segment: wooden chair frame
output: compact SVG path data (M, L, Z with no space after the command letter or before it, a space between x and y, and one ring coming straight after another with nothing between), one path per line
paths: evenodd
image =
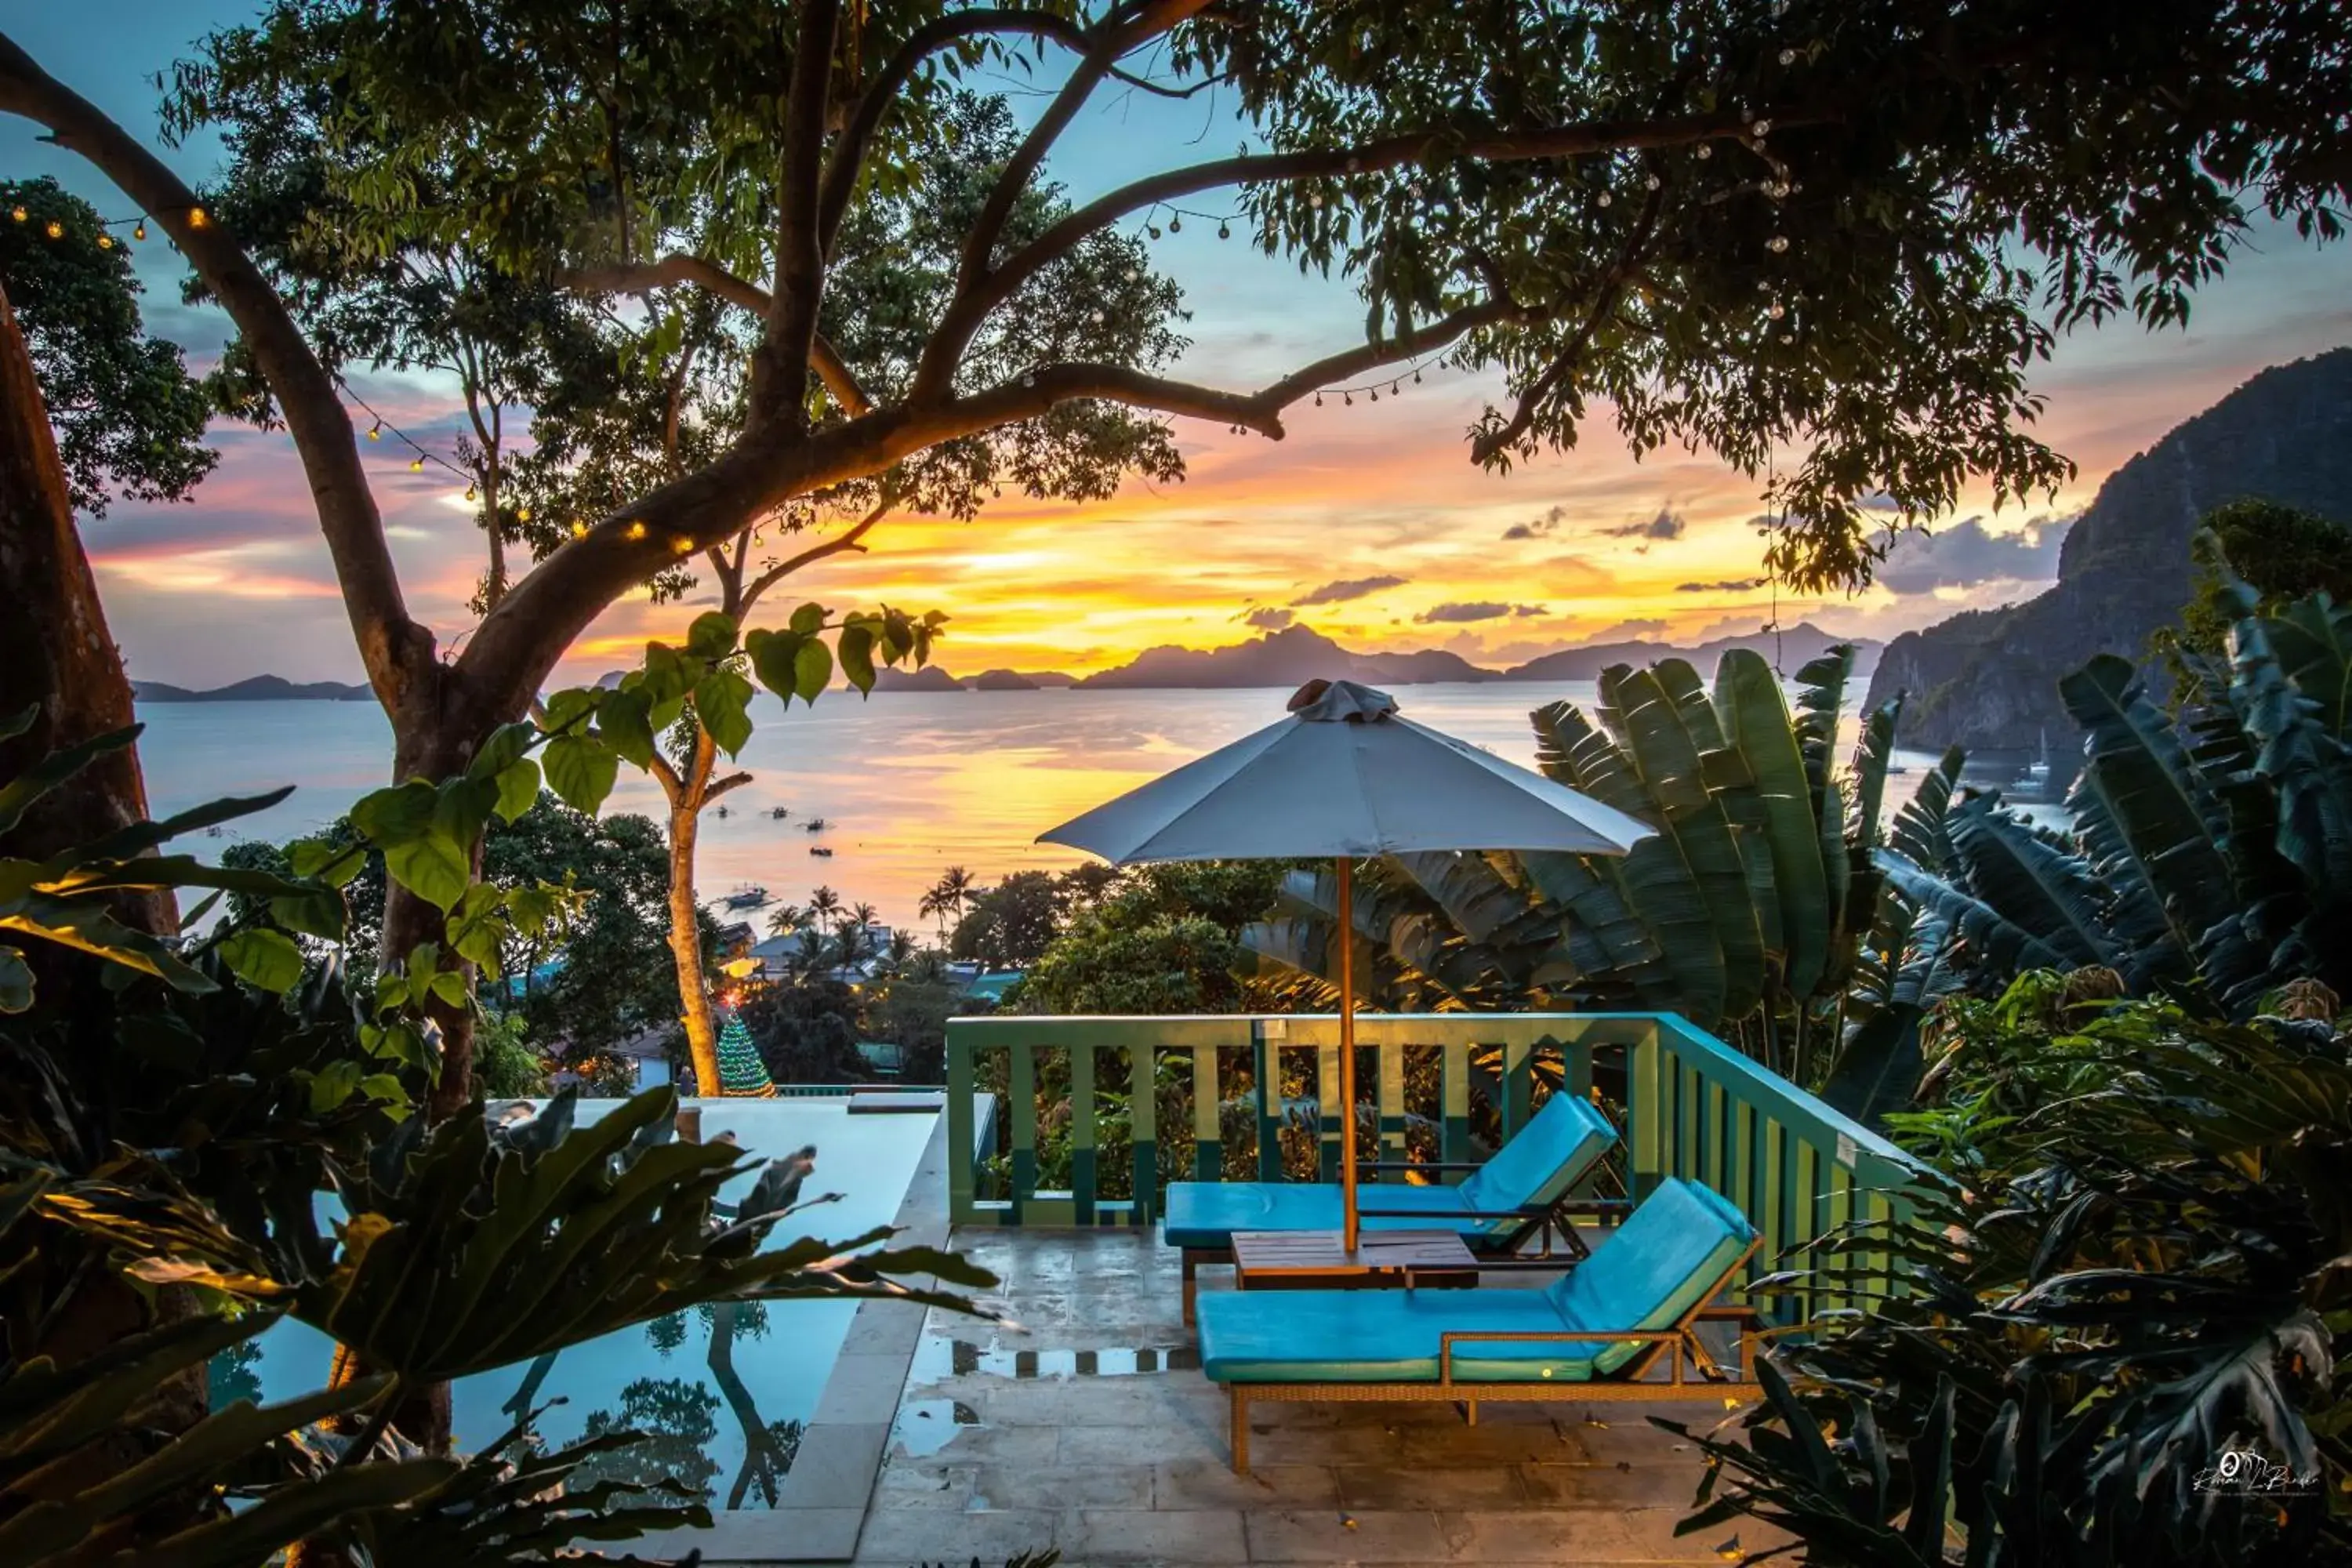
M1475 1425L1480 1402L1672 1403L1718 1397L1740 1402L1763 1396L1754 1373L1759 1346L1768 1331L1755 1309L1717 1301L1760 1247L1760 1237L1750 1244L1688 1312L1668 1330L1452 1331L1442 1334L1436 1381L1326 1384L1229 1383L1231 1468L1241 1476L1248 1473L1248 1408L1253 1402L1312 1403L1453 1403L1462 1409L1466 1424ZM1455 1345L1480 1342L1642 1343L1646 1347L1615 1374L1585 1381L1457 1382L1453 1375ZM1706 1321L1740 1323L1738 1375L1720 1365L1698 1337L1697 1326ZM1663 1382L1648 1378L1663 1358L1668 1373Z

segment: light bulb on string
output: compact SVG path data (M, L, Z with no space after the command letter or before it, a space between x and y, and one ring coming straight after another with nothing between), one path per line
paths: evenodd
M147 238L147 231L142 218L134 227L132 235L133 240L143 241Z
M1392 380L1390 390L1391 397L1393 397L1399 395L1399 382Z
M382 437L383 426L382 420L377 418L367 432L367 439L371 441L380 441Z
M1613 198L1611 193L1604 190L1597 195L1597 205L1603 209L1612 205Z
M61 238L65 230L61 222L55 220L50 220L46 226L46 233L48 238L55 239Z
M1231 234L1229 224L1221 222L1217 237L1222 240L1231 238Z
M1769 307L1768 315L1770 319L1777 321L1784 318L1786 311L1783 305L1776 301Z
M1767 241L1767 248L1776 254L1785 253L1789 247L1790 242L1785 236L1776 235Z
M1412 380L1415 384L1421 384L1423 379L1422 374L1417 369L1413 374Z
M469 482L464 499L470 502L476 500L478 493L476 485Z
M1375 404L1379 401L1379 393L1377 387L1370 389L1370 400Z
M1696 156L1702 160L1711 159L1712 154L1712 148L1710 144L1702 142L1696 149Z
M1654 191L1660 188L1662 182L1660 178L1656 174L1653 173L1646 176L1644 184L1646 189Z
M1797 58L1797 52L1792 48L1785 48L1780 51L1779 59L1780 64L1784 67L1793 66Z
M1147 226L1147 234L1150 239L1155 241L1162 238L1162 231L1158 226Z
M412 458L408 466L411 472L422 472L424 466L424 461L421 456Z
M98 237L97 241L98 247L101 249L111 249L114 246L115 242L110 235L101 232Z
M518 521L525 523L530 521L531 512L529 507L525 506L517 508L516 516Z
M1314 405L1320 408L1323 405L1323 397L1319 391L1315 395L1314 401Z
M12 206L11 216L14 221L21 224L26 221L28 216L27 211L22 205Z
M1348 393L1343 393L1343 404L1348 406L1352 406L1352 395Z
M1174 213L1171 216L1168 228L1171 233L1181 232L1181 213Z

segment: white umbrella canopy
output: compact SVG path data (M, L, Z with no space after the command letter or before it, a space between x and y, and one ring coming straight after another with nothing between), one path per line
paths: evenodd
M1041 835L1039 840L1084 849L1120 865L1183 860L1330 858L1336 859L1342 924L1351 900L1350 863L1357 858L1437 850L1508 850L1622 855L1654 828L1589 796L1402 717L1388 694L1345 680L1310 682L1290 699L1290 716ZM1352 941L1340 941L1341 1098L1353 1115ZM1353 1253L1359 1231L1354 1128L1342 1135L1343 1245Z

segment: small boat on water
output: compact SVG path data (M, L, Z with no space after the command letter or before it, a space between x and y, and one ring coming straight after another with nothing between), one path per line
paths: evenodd
M2044 791L2049 787L2052 775L2052 763L2045 728L2040 734L2040 752L2038 759L2028 763L2021 774L2020 784L2028 789Z
M769 814L772 819L779 821L784 820L788 815L788 808L779 805L771 808Z
M809 851L813 857L824 858L830 858L834 857L834 851L829 847L822 846L811 846Z
M812 818L803 824L804 831L814 834L823 832L832 825L827 820L820 816Z
M773 901L767 889L760 885L746 885L731 892L724 900L724 907L730 910L748 910L759 908Z

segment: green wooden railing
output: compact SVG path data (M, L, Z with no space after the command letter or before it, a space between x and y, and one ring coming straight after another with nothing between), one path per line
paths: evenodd
M1674 1014L1358 1015L1359 1049L1376 1051L1377 1070L1359 1076L1377 1110L1381 1160L1402 1158L1409 1119L1433 1127L1442 1162L1473 1160L1473 1096L1483 1101L1506 1140L1534 1113L1545 1079L1590 1093L1599 1073L1622 1104L1623 1173L1636 1200L1669 1175L1701 1180L1738 1204L1765 1237L1751 1273L1780 1268L1787 1252L1857 1219L1884 1219L1902 1212L1918 1167L1893 1145ZM1224 1101L1242 1095L1255 1130L1255 1180L1285 1180L1278 1136L1286 1116L1266 1093L1307 1052L1316 1104L1337 1100L1338 1020L1334 1015L963 1018L948 1022L950 1149L973 1152L950 1164L950 1206L955 1224L1029 1226L1148 1226L1155 1221L1168 1180L1223 1180ZM1106 1057L1127 1084L1154 1084L1171 1059L1190 1075L1191 1169L1165 1169L1154 1093L1127 1095L1131 1163L1122 1198L1103 1195L1098 1083ZM1039 1123L1039 1064L1064 1065L1068 1086L1069 1185L1058 1190L1040 1187ZM1435 1103L1408 1103L1407 1053L1436 1051ZM1885 1258L1856 1251L1832 1260L1830 1279L1853 1282L1885 1274ZM1315 1122L1322 1179L1337 1180L1339 1123L1327 1117ZM1781 1317L1848 1305L1847 1289L1788 1301ZM1001 1091L995 1140L982 1138L976 1099L985 1086Z

